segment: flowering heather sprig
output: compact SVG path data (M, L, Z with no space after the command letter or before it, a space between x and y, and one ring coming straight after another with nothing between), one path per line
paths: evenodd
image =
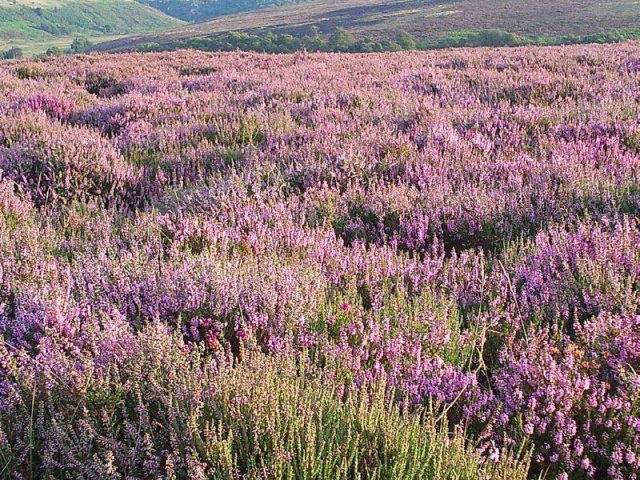
M66 98L44 93L35 93L25 99L22 105L25 108L35 111L42 111L51 117L60 120L68 120L76 107L75 102L71 99Z
M625 61L620 65L619 69L619 73L634 74L640 73L640 58L630 58Z

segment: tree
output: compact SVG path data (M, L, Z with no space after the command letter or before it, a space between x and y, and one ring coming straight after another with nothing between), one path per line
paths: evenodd
M48 48L45 54L47 56L60 56L64 53L63 52L61 48L53 46L55 47L52 47Z
M149 42L141 44L137 47L137 51L142 52L157 52L161 50L161 46L158 43L154 42Z
M406 31L400 30L397 35L396 40L403 50L416 50L417 46L416 42L412 35Z
M4 59L20 59L24 57L24 54L22 49L17 47L14 47L8 50L2 55Z
M354 38L352 34L344 28L338 27L332 36L330 40L329 45L332 50L343 52L350 50L354 43Z
M86 51L93 45L90 41L85 38L75 38L71 44L70 48L72 52L77 53L81 53Z

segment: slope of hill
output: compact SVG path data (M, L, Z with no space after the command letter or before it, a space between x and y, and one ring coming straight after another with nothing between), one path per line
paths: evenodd
M317 28L321 33L329 34L339 27L345 27L358 38L390 39L401 29L406 30L419 40L434 41L469 30L499 29L518 34L540 36L585 35L640 27L640 10L637 0L541 0L533 2L524 2L519 0L401 0L310 0L303 5L290 5L231 15L196 24L191 24L159 36L150 35L134 37L105 44L99 48L105 50L129 49L141 44L151 42L166 45L189 38L214 36L233 31L256 33L271 31L299 36L311 34Z
M242 12L251 11L267 7L287 5L301 2L306 0L194 0L137 0L141 3L148 5L174 17L189 21L200 21L216 17Z
M102 38L112 38L119 35L156 31L179 26L182 22L150 7L131 0L0 0L0 47L20 47L29 52L34 52L52 45L58 46L62 42L69 42L75 36L82 36Z

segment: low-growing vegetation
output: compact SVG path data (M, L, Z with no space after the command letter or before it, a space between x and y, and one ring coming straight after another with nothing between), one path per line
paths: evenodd
M283 55L195 52L77 56L0 62L0 477L15 479L464 479L635 479L640 471L640 106L640 50L635 42L610 46L524 47L360 55L299 52ZM342 49L351 39L343 33L330 40ZM412 47L412 38L402 34L395 42Z

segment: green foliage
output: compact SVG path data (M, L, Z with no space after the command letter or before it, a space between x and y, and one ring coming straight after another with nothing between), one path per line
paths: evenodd
M104 348L110 363L99 371L92 368L89 350L85 356L56 357L59 367L75 373L65 378L48 369L35 378L16 362L6 365L7 377L16 383L15 400L0 415L0 428L10 438L24 438L30 441L0 444L0 469L39 478L217 478L334 480L339 479L526 479L528 463L505 451L498 462L483 462L473 446L468 445L461 433L451 434L426 411L421 415L408 414L391 401L392 392L383 381L363 388L353 385L335 360L320 368L304 352L296 356L268 356L243 349L240 364L212 368L199 348L189 352L179 335L168 334L164 327L150 326L134 337L124 333L121 346L105 332L96 332L96 348ZM107 355L105 343L114 342L118 355ZM110 455L103 459L106 444ZM0 354L7 350L0 342Z
M63 54L64 52L63 50L58 47L51 47L46 51L45 56L59 56Z
M187 40L171 43L167 45L160 45L156 43L146 43L139 46L137 50L142 52L188 48L207 51L233 51L238 50L268 53L291 53L296 51L305 50L311 52L350 52L355 53L388 52L400 51L404 49L402 43L407 48L415 48L416 42L406 31L401 37L402 44L388 41L375 41L369 38L356 41L351 33L344 29L338 28L328 40L316 33L312 36L305 36L301 38L286 34L270 32L260 35L235 32L211 37L193 37Z
M610 32L581 35L574 34L553 36L547 35L528 36L497 29L487 29L483 30L466 30L449 33L435 42L422 42L419 47L423 49L440 48L469 47L511 47L529 45L563 45L597 43L614 43L640 39L640 29L622 29Z
M140 52L153 52L160 51L161 49L160 45L157 43L153 42L150 42L139 45L137 49Z
M434 42L423 41L419 42L408 32L401 30L396 34L396 41L377 40L367 37L358 40L345 28L338 28L328 38L321 36L316 28L312 36L295 37L289 34L269 32L262 34L252 34L240 32L234 32L208 37L194 37L161 45L155 42L140 44L136 50L143 52L189 48L206 51L253 51L265 53L290 53L302 50L313 52L345 52L358 53L393 52L418 49L422 50L465 47L512 47L530 45L551 45L593 43L608 43L636 39L640 39L640 29L629 29L603 34L580 36L543 36L531 37L496 29L459 31L450 33Z
M73 53L79 53L86 52L93 45L88 39L84 38L75 38L71 44L70 48Z
M331 37L329 41L329 48L333 51L346 52L351 50L355 41L353 35L344 28L337 28L333 35Z
M531 40L527 38L514 33L496 29L488 29L486 30L474 30L453 32L445 36L435 43L429 43L423 44L423 48L439 48L462 47L474 47L487 46L492 47L519 46L531 43Z
M417 48L417 44L413 36L404 30L400 30L397 35L397 42L400 47L404 50L413 50Z
M536 40L536 43L541 44L552 44L550 45L571 44L598 43L602 44L611 43L615 43L640 39L640 28L628 28L626 29L621 29L610 32L606 32L583 35L567 35L552 37L540 38L539 36Z
M9 59L20 59L24 57L23 51L22 49L17 47L13 47L0 55L0 58Z

